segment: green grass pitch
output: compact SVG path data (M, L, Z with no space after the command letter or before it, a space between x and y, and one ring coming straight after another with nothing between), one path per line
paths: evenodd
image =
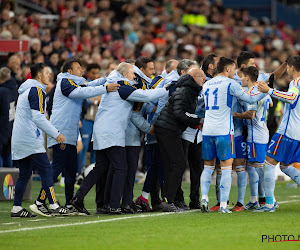
M135 249L254 249L258 248L269 249L273 248L280 249L300 249L300 241L272 243L262 242L262 235L300 235L300 194L298 188L286 188L287 182L277 182L275 194L280 207L275 213L254 213L247 211L229 214L220 214L213 212L204 214L199 211L194 211L183 213L147 213L132 215L122 215L116 216L102 215L98 216L94 215L95 209L94 199L95 195L94 187L85 199L85 205L93 215L89 216L56 217L50 218L39 216L32 219L10 219L10 212L12 202L0 202L0 249ZM232 186L230 197L230 207L237 200L237 186ZM54 186L58 198L63 204L64 200L64 189L59 186ZM214 185L212 185L209 193L210 207L216 203ZM32 196L36 199L41 183L35 180L33 184ZM189 184L184 183L183 187L187 204L189 201ZM135 185L134 196L139 197L143 185ZM29 210L29 206L33 201L24 201L23 206ZM247 187L245 202L249 202L249 187Z

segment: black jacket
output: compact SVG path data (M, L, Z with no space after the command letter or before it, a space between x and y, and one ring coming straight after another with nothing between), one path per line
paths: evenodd
M194 115L197 104L199 94L202 88L198 85L190 75L186 74L180 78L176 84L176 89L171 95L166 105L161 112L155 124L155 133L160 134L181 136L188 126L194 128L200 123L200 119L198 116Z
M1 140L3 144L6 144L7 142L11 137L13 124L16 110L16 106L18 97L18 93L17 86L15 81L12 77L11 79L7 81L2 84L0 84L0 95L1 105L0 103L1 108L0 121L1 119L0 132Z

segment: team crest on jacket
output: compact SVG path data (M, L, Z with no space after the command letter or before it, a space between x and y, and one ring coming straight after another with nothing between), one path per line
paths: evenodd
M61 150L65 150L66 146L66 144L60 144L60 148Z

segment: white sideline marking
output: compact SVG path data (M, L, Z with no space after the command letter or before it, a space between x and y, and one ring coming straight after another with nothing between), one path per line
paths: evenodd
M8 225L19 224L19 222L11 222L7 223L2 223L2 225Z
M300 200L290 200L286 201L279 201L278 204L283 204L292 202L296 202L300 201Z
M100 223L115 221L119 221L122 220L139 218L152 217L162 216L176 214L183 214L191 212L200 212L200 210L191 210L193 211L189 211L181 213L169 212L154 214L149 214L133 216L120 217L116 218L101 220L90 221L84 222L70 223L66 224L52 225L36 227L30 228L31 227L15 229L7 230L0 230L0 234L10 233L15 232L30 231L37 230L54 228L67 227L73 226L84 225Z
M34 222L39 221L43 221L47 219L35 219L33 220L26 220L29 221Z

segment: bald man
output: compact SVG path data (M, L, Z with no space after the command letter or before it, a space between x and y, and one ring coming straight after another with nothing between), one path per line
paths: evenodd
M184 210L175 206L174 202L176 193L181 184L182 177L187 165L187 161L181 137L183 133L188 127L197 128L200 122L200 118L196 115L194 115L196 108L198 96L202 88L205 78L204 72L198 68L188 70L188 74L183 75L176 84L176 89L172 92L168 102L161 112L155 124L155 132L165 167L165 181L164 186L165 192L165 198L162 207L163 211L168 212L180 212Z

